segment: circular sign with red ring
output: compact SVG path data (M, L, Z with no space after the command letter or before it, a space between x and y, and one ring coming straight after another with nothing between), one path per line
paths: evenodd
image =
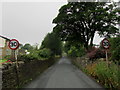
M109 49L110 45L109 40L106 38L102 40L102 47L105 49Z
M18 40L14 39L13 39L9 41L8 45L10 49L15 50L19 47L19 43Z

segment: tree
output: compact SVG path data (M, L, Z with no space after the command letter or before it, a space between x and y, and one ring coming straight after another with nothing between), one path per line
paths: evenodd
M28 43L26 44L25 45L21 47L21 49L28 50L29 51L33 49L33 47Z
M110 48L111 56L111 60L116 61L118 61L120 65L120 37L114 37L116 38L112 38L108 39L110 40L110 45L111 43Z
M75 42L79 43L78 42L82 43L85 47L87 49L88 49L89 41L91 47L93 45L93 41L95 33L97 32L102 36L109 36L116 35L118 33L118 29L114 26L119 23L118 22L120 17L117 15L118 9L114 9L115 5L106 3L104 2L68 2L68 4L63 6L60 8L58 16L53 20L53 23L57 24L56 25L53 30L61 39L61 40L66 41Z
M62 43L59 37L54 33L48 33L44 39L43 41L40 49L47 48L51 50L53 55L61 55L62 53Z

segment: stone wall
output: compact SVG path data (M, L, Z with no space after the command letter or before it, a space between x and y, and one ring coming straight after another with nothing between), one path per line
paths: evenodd
M72 58L71 59L72 63L79 67L84 68L88 65L95 63L99 62L98 61L98 60L94 60L96 61L88 60L90 59L85 56L82 57ZM106 59L103 58L99 59L100 62L100 60L103 61Z
M2 89L2 71L1 66L3 65L0 65L0 90Z
M25 84L37 76L50 66L55 63L55 60L53 59L49 59L51 60L43 60L45 61L38 60L34 60L28 63L19 63L18 73L19 81L19 87L23 86ZM18 81L16 76L16 72L15 63L12 63L14 64L8 66L2 70L2 83L3 81L2 86L3 90L5 88L14 88L18 87Z

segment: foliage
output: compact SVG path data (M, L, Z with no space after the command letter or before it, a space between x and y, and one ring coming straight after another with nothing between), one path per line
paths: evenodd
M38 58L30 54L26 54L28 55L20 55L18 59L19 60L21 60L25 62L25 63L29 62L33 60L37 60Z
M78 48L74 46L71 46L70 50L68 51L68 55L72 57L80 57L84 55L85 55L85 51L84 47L80 47Z
M113 52L112 50L112 56L111 58L114 62L115 60L118 61L119 65L120 63L120 45L117 47L116 48Z
M53 20L53 23L57 24L54 28L54 30L53 30L62 40L75 42L79 42L83 43L87 50L89 41L90 42L91 47L93 43L93 39L96 31L102 36L104 35L105 37L106 35L109 36L114 35L118 33L118 29L114 26L118 23L120 17L117 15L118 9L114 9L115 6L111 3L108 4L104 2L69 2L68 4L63 6L60 8L58 16Z
M7 55L3 58L8 60L11 59L11 55Z
M111 46L110 47L111 51L113 51L117 48L116 47L120 46L120 37L114 37L116 38L111 38L109 39Z
M106 62L102 61L98 62L100 63L93 63L92 65L88 65L86 68L87 72L93 77L97 80L97 82L101 83L103 85L107 88L119 88L120 86L119 87L120 83L119 81L120 79L120 71L116 65L112 62L109 67L108 69Z
M50 49L44 48L45 49L41 49L38 53L38 56L41 58L46 58L44 59L50 58L52 53Z
M72 57L76 57L77 55L77 51L76 47L72 46L68 52L68 55Z
M70 42L65 42L64 47L64 49L62 50L66 51L64 52L68 54L68 52L70 49L72 45Z
M15 62L14 58L10 55L6 55L3 59L13 61L11 62Z
M18 59L23 60L25 62L29 62L33 60L45 60L50 58L51 57L52 57L51 53L52 53L50 49L49 49L43 48L45 49L37 50L39 51L33 50L30 54L24 55L20 55Z
M52 55L61 55L62 53L62 43L59 37L54 33L48 33L44 39L43 41L40 49L47 48L51 50L52 51Z
M88 50L87 57L91 60L95 60L99 58L105 58L105 51L98 48L92 47L92 49L90 50Z
M86 69L87 73L88 74L89 74L95 78L96 78L95 67L96 69L96 63L94 63L90 65L87 65L85 69Z
M116 59L120 64L120 37L115 37L117 38L111 38L110 41L111 45L110 50L112 54L111 59L111 60L115 61Z
M3 59L1 61L0 59L0 64L7 61L8 60Z
M104 80L104 82L103 82L106 87L109 88L109 87L112 88L117 88L119 85L120 75L120 71L119 71L117 66L113 63L111 65L108 69L107 66L105 62L99 62L101 63L97 64L96 69L96 71L95 71L97 75L99 80L102 81Z
M21 46L21 50L22 49L30 51L33 50L33 47L28 43L23 46Z

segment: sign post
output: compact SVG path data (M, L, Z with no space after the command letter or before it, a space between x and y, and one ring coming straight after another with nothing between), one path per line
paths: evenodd
M109 65L108 58L108 54L107 50L109 49L110 45L109 40L106 38L105 37L102 41L102 46L105 50L106 54L106 56L107 68Z
M13 53L13 57L16 62L16 66L15 68L16 74L17 84L19 87L19 83L18 70L18 63L16 51L17 50L19 46L19 42L15 39L11 39L13 40L10 40L8 45L10 49L11 49Z

